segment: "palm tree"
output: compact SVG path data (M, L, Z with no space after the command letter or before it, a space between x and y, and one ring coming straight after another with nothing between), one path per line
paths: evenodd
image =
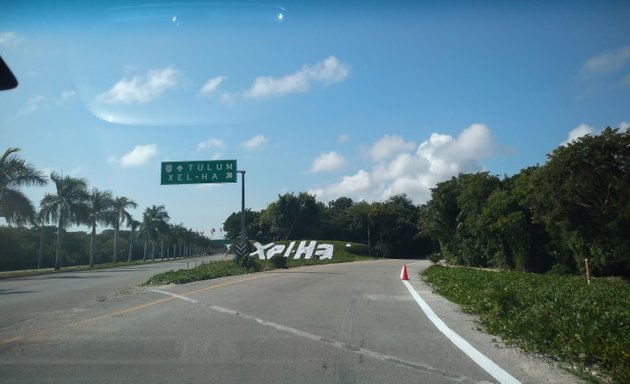
M127 262L131 262L132 260L132 251L134 240L134 234L136 230L140 227L142 223L136 220L134 220L130 215L130 219L127 222L127 223L131 230L129 236L129 243L128 258Z
M167 222L170 218L163 205L156 206L155 204L150 207L147 207L143 215L142 231L145 237L145 254L143 260L147 259L146 258L147 241L150 240L152 250L151 254L153 260L155 256L155 241L157 238L159 233L163 233L167 226Z
M43 214L41 210L36 213L33 223L34 227L39 229L40 234L39 243L38 254L37 265L37 269L40 269L42 265L43 253L44 233L45 235L47 221Z
M4 217L7 223L20 225L35 220L35 209L32 203L18 188L28 186L42 186L48 183L45 176L33 166L24 160L17 157L16 153L21 150L18 148L8 148L0 158L0 217Z
M90 194L87 203L88 214L87 223L91 228L89 266L92 267L94 266L95 241L97 224L107 225L114 222L113 199L112 191L100 191L95 187Z
M87 181L83 178L75 178L68 176L62 176L53 171L50 177L56 187L56 194L47 193L43 198L40 204L41 213L46 221L57 221L57 236L55 258L55 270L60 269L60 251L63 229L72 223L79 224L85 222L87 215L86 202L89 195L87 191Z
M116 263L118 254L118 236L119 230L121 225L125 223L130 223L132 219L130 214L126 209L136 208L137 204L135 201L131 200L126 197L118 197L113 200L114 220L114 241L113 262Z

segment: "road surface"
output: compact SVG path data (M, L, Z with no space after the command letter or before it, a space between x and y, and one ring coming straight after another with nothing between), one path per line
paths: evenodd
M425 314L400 279L401 260L380 260L374 261L306 267L225 278L176 286L113 290L106 294L94 287L79 294L84 298L70 306L55 293L34 292L24 283L7 295L7 282L0 282L3 324L0 330L0 376L2 383L201 383L485 383L502 382L476 363L438 330ZM417 273L429 263L419 262L408 266L411 286L446 324L515 380L522 383L571 383L579 381L541 361L526 357L516 351L497 347L490 337L477 331L471 318L461 313L443 299L431 293ZM46 304L45 310L21 309L22 316L5 322L6 307L18 311L20 296L31 297L23 306ZM115 281L116 276L132 272L112 271L109 278L100 278L98 273L59 280L61 285L87 280ZM4 305L7 296L11 296L11 303Z

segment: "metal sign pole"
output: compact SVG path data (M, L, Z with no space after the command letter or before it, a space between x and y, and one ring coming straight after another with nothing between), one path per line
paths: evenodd
M242 175L241 181L242 185L242 194L241 215L240 220L241 230L240 243L242 252L245 252L246 248L245 243L246 245L246 240L245 215L245 176L246 170L240 170L236 172Z

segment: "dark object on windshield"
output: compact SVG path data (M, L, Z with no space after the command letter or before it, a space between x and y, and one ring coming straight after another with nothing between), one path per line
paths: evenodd
M11 89L16 88L18 84L17 80L13 74L10 69L4 61L0 55L0 90L7 90Z

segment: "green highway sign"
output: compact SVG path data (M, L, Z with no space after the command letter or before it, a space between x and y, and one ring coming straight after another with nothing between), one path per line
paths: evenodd
M161 185L188 184L213 183L237 183L237 164L236 160L214 160L210 161L185 161L161 162Z

